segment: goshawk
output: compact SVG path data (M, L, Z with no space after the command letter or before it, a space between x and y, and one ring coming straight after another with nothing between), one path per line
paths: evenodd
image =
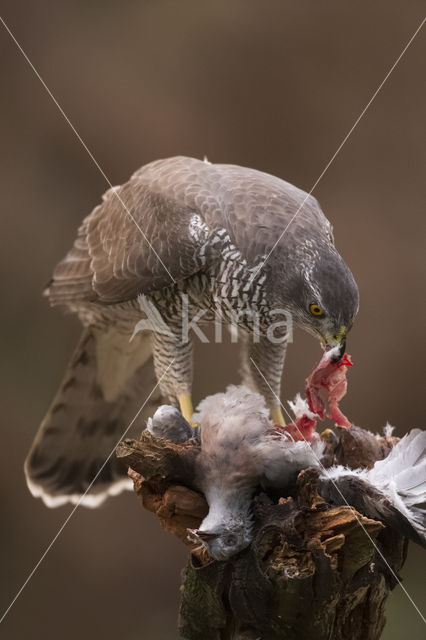
M134 414L155 386L154 370L159 385L133 423L139 428L161 400L179 406L185 418L191 420L192 343L185 336L183 323L191 324L202 312L204 321L216 321L218 312L223 321L237 325L243 334L244 383L264 395L274 423L284 423L278 400L285 354L285 322L276 322L280 313L319 338L328 349L340 345L341 354L358 308L358 291L354 278L334 246L332 228L315 198L281 179L256 170L230 165L216 164L185 157L174 157L144 165L124 185L110 189L79 229L73 247L55 269L46 291L52 305L60 305L78 314L85 329L59 389L37 435L24 467L31 491L52 506L79 499L101 467ZM112 457L99 474L85 504L96 504L107 494L117 492L123 485L121 471ZM154 309L167 331L133 331L142 317L140 305Z

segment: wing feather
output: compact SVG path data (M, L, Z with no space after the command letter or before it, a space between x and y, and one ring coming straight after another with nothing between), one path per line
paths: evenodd
M302 208L286 234L285 247L293 246L295 237L299 242L305 237L312 237L313 231L320 240L331 243L331 228L315 199L293 186L275 177L250 169L229 165L212 165L192 158L177 157L151 163L141 168L122 186L112 188L104 194L102 203L94 209L81 225L73 248L57 266L47 292L53 304L92 301L102 304L111 304L132 299L141 293L149 293L191 276L203 267L204 260L200 252L207 235L222 228L226 228L231 240L250 264L258 262L272 247L300 207ZM202 232L194 232L193 223L195 215L203 227ZM218 243L216 256L220 256L220 243Z

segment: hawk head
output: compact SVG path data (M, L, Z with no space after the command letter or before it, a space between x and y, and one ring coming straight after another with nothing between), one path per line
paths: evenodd
M351 328L359 307L359 294L357 285L349 268L339 254L332 245L321 244L314 247L308 246L306 251L299 252L298 259L294 261L293 276L290 280L289 286L285 285L284 297L292 313L296 325L306 330L319 338L327 350L339 346L339 358L345 351L347 333Z

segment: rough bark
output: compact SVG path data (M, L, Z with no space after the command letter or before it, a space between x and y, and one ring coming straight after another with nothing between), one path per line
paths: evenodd
M208 510L206 501L193 485L194 466L199 450L198 442L193 439L182 445L156 439L144 431L140 441L126 440L118 446L117 455L130 468L129 473L145 508L157 514L163 527L178 536L191 552L184 574L179 621L181 637L186 640L305 640L377 640L385 624L384 607L388 594L397 582L376 549L375 544L397 575L406 557L406 542L377 521L369 519L347 506L336 507L326 504L317 491L317 471L309 468L300 474L293 495L259 492L252 500L257 532L250 547L227 562L214 561L188 538L188 528L197 528ZM375 460L384 458L397 440L389 437L377 438L365 430L353 426L349 431L339 429L339 444L328 444L326 465L340 463L355 468L360 466L371 467Z

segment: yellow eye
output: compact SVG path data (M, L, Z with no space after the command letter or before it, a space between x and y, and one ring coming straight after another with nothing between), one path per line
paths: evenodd
M322 309L316 304L311 304L309 308L310 312L315 316L319 317L324 315L324 313Z

